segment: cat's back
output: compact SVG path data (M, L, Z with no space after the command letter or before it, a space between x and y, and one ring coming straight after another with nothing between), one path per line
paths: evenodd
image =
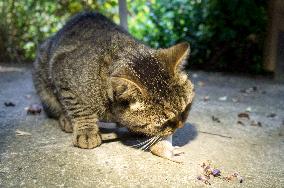
M93 45L99 44L104 45L110 42L112 35L128 35L128 33L118 26L111 21L103 15L99 13L93 12L84 12L76 15L69 20L64 26L61 30L59 30L53 38L53 45L55 48L59 46L68 45L75 45L84 44L86 47L88 44Z

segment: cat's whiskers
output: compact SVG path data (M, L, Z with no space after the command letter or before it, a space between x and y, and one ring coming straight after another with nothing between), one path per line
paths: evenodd
M137 144L130 146L133 147L139 147L144 145L145 144L146 144L151 141L154 137L152 137L144 141Z
M148 147L147 146L151 144L157 137L157 136L153 137L152 137L150 141L147 143L141 146L140 149L144 151L147 149L144 149Z
M156 139L145 148L144 151L145 151L153 145L157 143L160 139L159 137Z
M155 138L151 140L148 144L143 146L141 149L145 151L149 148L154 144L158 142L161 138L159 135L152 138Z

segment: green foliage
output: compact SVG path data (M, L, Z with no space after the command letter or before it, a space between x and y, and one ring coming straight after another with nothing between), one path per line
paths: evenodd
M140 0L138 1L128 0L129 18L128 16L129 32L152 47L168 47L181 41L188 41L191 45L192 51L188 66L206 69L237 71L248 72L260 72L261 70L263 45L265 36L267 17L266 0L153 0ZM113 20L117 23L119 22L118 9L118 0L66 0L50 1L40 0L36 1L32 0L0 0L0 58L5 59L22 61L23 60L30 61L34 59L37 45L60 29L66 20L72 15L83 10L93 10L101 12Z
M117 22L119 18L118 15L117 4L116 0L99 1L67 0L50 1L40 0L37 1L33 0L23 0L19 1L15 0L0 0L0 11L1 9L0 18L0 54L7 54L3 57L0 57L4 59L21 61L23 60L30 61L34 59L37 45L60 29L66 20L73 14L86 10L95 10L103 13Z
M148 18L146 22L139 22L139 24L131 23L130 30L135 36L149 44L153 47L167 47L181 41L188 41L191 45L192 51L189 66L206 69L237 71L258 73L262 71L262 56L266 27L267 18L266 1L264 0L188 0L154 0L150 1L144 1L144 3L148 2L149 10L140 11L135 19L140 21L144 17Z

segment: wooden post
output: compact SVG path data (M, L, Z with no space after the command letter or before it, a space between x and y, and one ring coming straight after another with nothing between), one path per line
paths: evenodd
M269 1L268 14L268 18L269 18L268 22L267 39L266 37L264 56L264 69L268 71L273 72L275 71L276 56L277 48L277 37L278 39L277 31L277 15L275 9L276 11L276 1L278 0L271 0Z
M120 23L120 27L121 25L124 29L128 31L127 15L127 5L126 0L119 0L119 11Z
M284 31L284 1L282 0L270 0L269 3L269 12L268 10L269 17L268 30L267 37L265 45L264 58L264 69L271 72L274 72L275 74L276 79L280 78L282 80L284 74L284 70L282 70L284 66L283 54L279 54L279 53L283 53L283 50L278 49L283 46L283 37L282 35ZM280 36L281 33L281 38Z

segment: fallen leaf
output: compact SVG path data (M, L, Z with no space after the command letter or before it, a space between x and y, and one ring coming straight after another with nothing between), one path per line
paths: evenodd
M207 185L211 185L212 184L208 181L208 177L207 177L203 175L199 175L198 177L197 175L197 180L199 180L203 182L203 183Z
M218 169L213 169L212 172L212 174L214 177L221 176L221 171Z
M229 175L224 178L224 179L228 181L231 181L235 179L235 178L237 178L232 175Z
M27 112L27 114L30 114L35 115L41 113L42 109L43 108L39 105L37 104L34 104L30 105L31 106L25 108L25 109Z
M15 105L16 104L10 101L7 102L4 102L4 105L7 107L14 107Z
M242 112L238 114L238 117L241 118L245 118L250 119L250 118L249 114L245 112Z
M218 117L212 116L212 119L214 122L221 123L220 119Z
M236 179L240 182L238 183L243 183L244 179L238 172L236 172L226 177L231 177L229 178L231 179L227 178L229 179L227 180L232 180Z
M32 134L28 132L26 132L16 129L15 133L16 131L16 136L31 136Z
M222 180L230 181L235 180L235 181L238 180L240 184L241 183L244 181L243 177L237 172L235 172L226 176L224 176L221 174L221 170L220 170L217 168L213 168L210 160L206 162L202 162L204 163L200 166L203 168L203 172L199 175L198 174L197 179L201 181L206 184L207 184L211 183L209 182L210 178L214 178L217 177L221 179Z
M238 120L240 121L236 121L238 122L236 123L244 126L245 125L242 121Z
M269 118L273 118L277 116L277 114L273 113L271 113L266 116Z

